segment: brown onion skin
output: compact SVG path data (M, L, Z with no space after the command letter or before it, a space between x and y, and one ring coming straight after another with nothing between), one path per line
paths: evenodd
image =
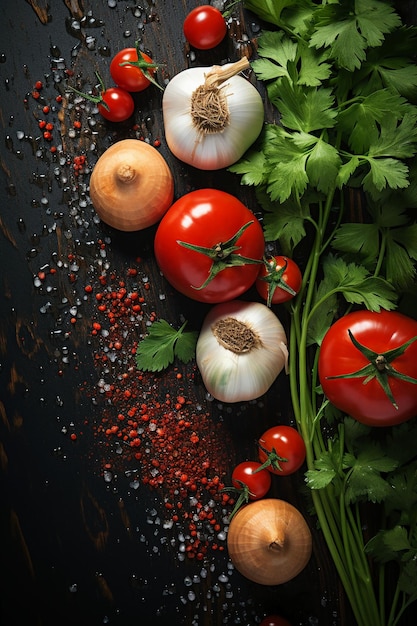
M267 498L250 503L239 510L231 520L228 533L227 542L230 559L237 570L244 576L255 583L272 586L282 584L287 582L299 574L309 562L312 551L312 536L309 528L304 518L298 509L286 501L274 498Z
M103 222L116 229L123 231L136 231L145 229L155 224L161 219L173 202L174 192L174 184L173 177L168 165L162 155L152 146L143 141L132 139L126 139L118 142L109 147L99 158L92 172L90 179L90 198L97 214Z

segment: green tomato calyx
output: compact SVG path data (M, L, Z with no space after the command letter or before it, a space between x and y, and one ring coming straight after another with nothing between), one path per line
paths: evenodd
M230 239L224 242L220 242L211 247L205 247L177 240L178 244L188 249L205 255L213 261L207 278L201 286L197 287L193 286L194 289L200 290L207 286L220 272L227 268L243 266L249 264L259 264L263 261L246 257L239 254L240 246L237 245L237 242L249 226L255 222L251 221L242 226Z
M268 284L267 301L267 306L271 307L272 303L272 299L275 291L278 287L287 292L293 297L297 295L297 292L288 285L283 278L283 276L287 268L288 263L285 259L285 264L277 269L277 263L276 258L272 257L264 260L265 267L267 271L265 276L260 277L260 279Z
M283 471L283 469L279 462L288 462L288 458L280 457L274 447L270 451L263 446L259 442L258 444L259 448L267 455L267 458L261 466L252 472L255 473L260 472L261 470L266 468L271 467L276 471Z

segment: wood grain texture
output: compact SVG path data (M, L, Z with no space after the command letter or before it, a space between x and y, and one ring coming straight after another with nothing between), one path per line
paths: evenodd
M213 52L192 53L183 40L181 26L186 13L197 4L192 0L134 2L118 0L113 9L107 1L81 0L8 0L0 5L0 124L1 128L0 275L0 485L1 489L0 578L0 616L3 626L109 625L126 626L256 624L267 612L283 612L296 626L354 626L354 621L325 546L309 514L301 477L284 478L273 492L299 506L309 520L314 534L313 556L305 571L293 582L274 588L256 586L233 572L227 584L219 584L218 575L227 571L227 557L220 553L213 557L213 571L192 586L196 599L188 600L184 578L199 574L202 566L178 560L178 549L169 544L179 531L164 532L159 525L149 523L149 516L164 505L157 491L130 487L132 466L122 467L108 484L99 469L102 449L93 429L100 423L102 406L93 402L98 377L90 327L96 304L85 298L84 284L97 280L106 262L119 277L141 256L141 271L149 279L148 306L157 308L159 316L176 325L184 316L198 327L207 309L175 294L163 281L152 254L152 231L123 235L95 221L92 207L81 202L88 194L88 178L73 178L72 157L85 152L91 165L106 148L119 139L140 136L151 142L161 140L160 150L174 174L176 198L195 188L213 187L236 194L256 213L255 195L228 172L202 172L185 166L171 155L165 143L161 107L161 95L157 88L136 96L135 129L128 125L84 124L81 134L71 132L79 113L66 96L61 64L71 71L64 78L81 89L93 83L95 70L109 83L108 60L119 48L133 45L136 37L163 66L159 78L165 81L188 66L213 64L256 54L256 31L242 9L238 12L223 43ZM212 418L221 421L233 441L229 462L255 454L255 440L260 431L280 419L291 419L286 379L279 379L260 405L251 404L237 415L211 403ZM61 93L65 100L55 115L54 143L62 145L63 163L56 162L37 125L42 114L30 94L37 79L44 82L43 97L50 102ZM186 389L194 405L208 406L203 387L197 382ZM408 20L417 20L415 2L401 3ZM36 287L38 273L53 267L57 273ZM161 386L176 395L172 377L160 378ZM70 321L73 306L81 313L74 326ZM79 435L76 443L71 442L68 433L75 430ZM267 109L270 120L275 113Z

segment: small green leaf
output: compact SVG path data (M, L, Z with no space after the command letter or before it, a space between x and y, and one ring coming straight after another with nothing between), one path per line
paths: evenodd
M316 29L311 38L311 45L317 48L325 47L330 49L330 53L340 67L345 68L352 72L360 67L366 56L366 48L382 45L385 35L401 25L401 21L394 9L381 0L356 0L352 7L352 3L326 3L317 13Z
M371 142L368 153L370 157L387 157L399 159L405 159L413 157L417 151L417 115L409 111L403 115L399 123L397 114L393 114L385 115L378 138L376 138Z
M341 188L348 183L350 179L357 169L360 163L360 159L356 156L351 156L348 161L341 165L339 169L338 175L336 181L337 187Z
M274 97L274 92L268 92L271 99L281 114L281 122L283 126L289 129L307 133L325 128L332 128L335 124L335 119L338 111L334 108L334 96L330 88L318 87L305 88L299 85L295 85L286 78L282 78L279 83L279 87L276 88L276 97Z
M308 486L312 489L322 489L326 487L331 483L337 473L332 469L322 469L320 470L307 470L305 476L306 474L306 482Z
M332 284L334 290L342 294L347 302L354 304L361 304L372 311L378 311L382 308L388 310L395 308L395 304L398 297L393 287L387 281L382 278L370 276L365 267L352 263L347 263L342 259L330 255L323 260L324 275L329 289Z
M246 153L245 157L227 169L231 172L242 175L241 181L241 185L256 186L262 185L265 181L266 165L266 159L264 153L261 151L251 151Z
M343 132L351 149L358 154L362 154L366 153L373 142L377 142L379 135L379 125L383 125L384 129L387 122L387 118L391 117L395 122L401 118L409 107L406 103L405 99L399 95L391 92L387 89L382 89L355 101L343 110L341 112L338 117L338 125Z
M160 372L174 362L176 357L185 363L189 362L195 356L195 348L198 335L197 331L185 331L186 321L179 330L176 330L166 321L162 319L153 323L149 330L149 334L139 342L136 354L136 365L139 370L144 371Z
M292 249L302 240L306 233L305 228L305 221L310 215L308 203L303 203L302 207L291 199L281 203L271 200L270 196L264 188L258 188L256 191L256 197L258 201L265 213L264 218L264 228L265 240L270 241L279 240L285 254L289 254Z
M298 49L300 58L300 69L297 83L300 85L304 85L307 87L318 87L331 76L331 64L327 62L327 54L321 53L306 45L303 45L304 42L300 41L298 45Z
M370 554L378 561L382 563L386 563L390 561L395 561L399 560L399 552L410 549L410 545L407 534L407 529L399 525L387 530L381 531L369 541L366 547L366 552Z
M325 194L335 187L336 181L341 164L341 159L336 148L322 139L318 139L316 143L309 153L306 169L310 184L314 186Z
M332 247L342 252L348 253L352 255L358 255L364 264L375 263L378 257L380 243L379 230L377 224L373 223L368 224L360 223L344 223L338 228L332 241Z
M408 176L408 167L402 162L398 160L390 158L381 158L366 157L371 170L364 177L362 181L364 190L374 197L382 190L388 187L392 189L405 188L409 185Z

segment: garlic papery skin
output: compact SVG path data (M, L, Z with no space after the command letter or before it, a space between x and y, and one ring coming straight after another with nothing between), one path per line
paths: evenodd
M196 361L207 391L216 399L223 402L230 403L253 400L266 393L281 371L287 367L288 359L287 340L284 328L275 314L266 305L256 302L245 302L238 299L216 305L210 310L203 323L196 346Z
M204 170L214 170L228 167L239 160L260 134L264 120L264 110L262 98L257 90L248 80L236 74L249 66L249 61L245 57L236 63L221 66L189 68L174 76L165 88L162 103L165 136L169 149L180 160L194 167Z

